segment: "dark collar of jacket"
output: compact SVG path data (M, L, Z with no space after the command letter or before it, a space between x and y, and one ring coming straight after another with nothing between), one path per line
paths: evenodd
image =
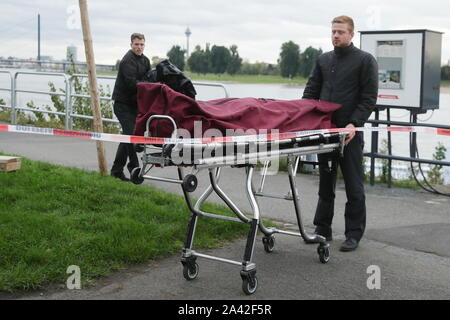
M345 47L334 47L334 53L338 56L344 56L348 54L354 50L355 48L352 41L352 43L349 46Z
M139 55L135 54L133 50L131 49L130 48L129 52L134 58L138 59L142 59L144 56L144 54Z

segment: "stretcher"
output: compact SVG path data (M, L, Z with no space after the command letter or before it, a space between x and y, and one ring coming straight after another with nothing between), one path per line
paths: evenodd
M301 217L299 198L295 178L300 159L304 155L337 152L342 154L346 132L308 134L285 138L286 134L268 139L248 139L244 136L239 139L222 139L207 141L189 139L177 140L177 125L174 119L166 115L153 115L147 118L145 136L150 138L150 129L152 121L164 119L173 125L172 142L157 146L148 144L143 145L142 166L134 169L131 174L131 181L140 185L145 179L180 184L188 207L191 213L187 228L181 260L183 267L183 275L186 280L194 280L199 274L198 257L241 266L242 290L248 295L253 294L259 285L256 273L256 265L253 259L256 237L258 229L262 232L264 249L268 254L274 250L275 242L274 233L300 237L307 243L318 244L317 253L321 263L327 263L330 258L330 248L325 238L319 235L310 235L305 232ZM213 256L201 253L193 248L196 227L199 217L203 217L245 223L249 228L243 259L238 261ZM298 225L298 232L283 230L273 227L267 227L263 224L261 211L256 197L269 197L292 201ZM245 188L252 210L250 214L244 213L222 189L219 185L220 175L222 167L245 168ZM287 159L289 191L287 195L268 194L264 192L264 186L270 161L274 161L283 158ZM214 191L237 217L231 217L203 211L201 207ZM191 193L198 188L197 174L202 170L208 170L209 183L197 202L193 204ZM175 178L168 178L151 175L149 171L175 165L179 175ZM256 189L253 182L253 175L257 166L263 163L260 187ZM190 173L185 174L186 168L190 169Z

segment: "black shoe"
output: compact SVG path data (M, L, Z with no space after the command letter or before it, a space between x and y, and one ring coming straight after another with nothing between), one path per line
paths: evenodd
M136 153L140 153L144 151L145 149L145 148L144 144L134 144L133 146Z
M125 176L123 172L120 173L111 173L111 177L112 176L116 178L122 180L120 181L124 181L126 182L131 180Z
M347 238L342 244L340 248L340 251L345 252L351 251L355 250L358 246L359 242L356 239L352 238Z
M326 236L317 232L313 233L316 235L319 235L325 238L327 242L329 242L333 240L333 239L332 235L330 235Z

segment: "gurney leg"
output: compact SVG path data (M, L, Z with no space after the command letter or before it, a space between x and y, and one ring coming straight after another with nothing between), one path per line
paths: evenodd
M207 199L211 194L213 192L213 188L211 184L210 184L203 194L200 197L197 201L194 207L194 208L196 211L200 211L200 208ZM215 173L214 172L216 181L218 181L220 176L220 168L216 168Z
M184 184L181 184L186 202L189 208L192 213L189 222L182 255L181 262L183 266L183 275L186 280L192 280L196 278L199 272L199 267L195 260L199 257L243 266L240 273L243 282L242 287L244 292L249 295L256 291L258 283L256 275L256 265L251 262L253 255L259 221L259 209L254 196L252 188L252 183L253 167L247 168L247 192L253 211L253 219L247 218L225 194L220 188L217 183L220 171L219 169L210 169L209 174L211 185L202 195L194 207L189 192ZM219 218L214 215L201 212L200 209L201 204L209 197L213 190L219 195L233 212L238 216L239 220L250 225L243 261L241 262L210 256L198 253L192 250L196 226L199 215L205 215L215 218ZM179 179L184 180L183 170L179 166L178 171Z
M247 218L241 211L233 202L222 190L219 186L217 182L217 178L218 176L214 169L209 169L209 174L211 185L213 189L216 193L226 204L241 221L245 223L250 223L250 219ZM259 209L257 214L259 220ZM251 168L252 170L252 174L253 172L253 168ZM252 175L251 173L250 178L250 180Z
M256 238L259 222L259 216L260 216L258 203L257 204L252 185L253 167L247 167L246 170L247 176L246 191L252 208L253 214L253 218L250 223L250 229L248 235L246 247L244 255L243 264L243 268L240 274L243 281L242 288L244 292L248 295L252 294L256 291L258 283L256 275L256 265L250 261L252 260Z
M305 231L302 223L300 211L300 207L298 201L298 191L297 191L294 178L295 174L293 167L293 159L289 156L287 160L288 173L291 190L293 197L294 206L298 225L300 233L302 237L306 243L319 243L317 250L321 263L327 263L330 257L329 248L329 244L326 243L326 239L320 235L316 235L310 236Z
M192 249L193 242L198 216L196 211L192 204L191 198L185 185L182 184L182 188L186 202L191 212L192 213L190 217L182 255L181 262L183 266L183 275L186 280L192 280L196 278L199 272L199 267L196 261L197 257L193 254ZM179 179L183 181L183 169L179 166L178 171Z
M194 238L195 232L198 216L196 213L192 213L192 214L189 220L187 233L186 236L184 246L185 249L192 249L193 240Z
M197 257L193 254L192 249L192 245L198 216L194 211L190 218L188 225L188 229L185 241L181 262L183 266L183 275L186 280L192 280L196 278L199 272L199 267L196 261Z

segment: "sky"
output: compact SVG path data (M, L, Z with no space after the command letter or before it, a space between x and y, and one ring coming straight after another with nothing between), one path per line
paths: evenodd
M178 0L156 1L120 0L87 0L96 64L113 64L125 54L129 48L131 32L145 33L146 39L145 55L164 57L174 44L186 49L187 45L185 31L188 26L192 33L189 39L190 53L198 45L205 49L206 43L225 46L237 45L240 56L250 62L276 63L283 43L291 40L299 45L301 52L310 46L327 51L331 50L331 20L338 15L350 15L355 22L354 44L359 47L359 31L382 30L427 29L443 32L441 63L447 63L450 59L450 1L446 0L368 0L364 1L348 0L331 1L277 0ZM0 5L0 57L37 58L37 14L41 15L41 55L50 56L57 60L65 58L67 45L76 45L78 61L85 61L85 57L78 2L74 0L1 0Z

